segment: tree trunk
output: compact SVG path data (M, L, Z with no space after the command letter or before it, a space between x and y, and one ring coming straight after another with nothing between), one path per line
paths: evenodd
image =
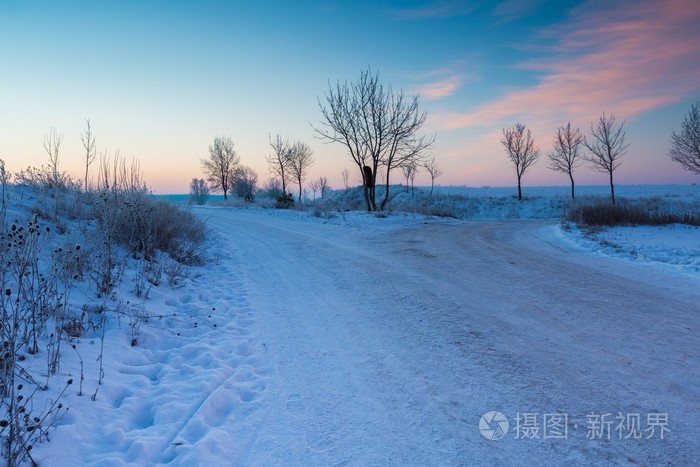
M573 177L570 171L569 174L569 175L571 183L571 195L572 199L575 199L575 186Z
M434 178L431 177L431 184L430 197L432 197L434 188Z
M378 168L378 164L374 163L373 167L372 178L372 182L370 190L370 195L372 210L377 212L376 195L376 187Z
M373 175L371 167L359 165L362 174L363 186L364 194L368 212L376 211L375 192L376 171Z
M372 211L371 203L369 193L369 189L366 184L363 184L363 192L367 207L367 211L370 212Z
M615 193L613 179L613 172L611 169L609 173L610 177L610 182L611 194L612 204L615 205Z
M389 178L390 170L387 170L385 184L385 193L384 198L381 203L379 211L383 211L384 210L389 198L390 192L390 183Z
M521 182L521 178L522 177L518 176L518 200L521 201L522 201L522 197Z

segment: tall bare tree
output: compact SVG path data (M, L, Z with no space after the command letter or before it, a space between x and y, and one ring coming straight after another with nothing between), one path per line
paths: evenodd
M571 197L575 200L575 184L573 174L574 169L578 167L583 162L581 158L579 148L584 143L585 139L578 128L572 129L571 121L566 124L559 127L553 141L553 151L547 154L549 160L548 169L569 175L571 186Z
M409 185L412 197L414 194L414 183L415 177L418 171L418 164L414 161L408 161L400 166L401 171L403 175L406 180L406 192L409 192Z
M668 154L671 159L681 164L684 169L700 175L700 103L695 103L691 107L682 124L680 133L673 132L671 138L671 147Z
M629 145L625 144L625 139L624 122L616 127L614 114L607 116L603 113L595 127L591 122L591 139L583 142L590 153L585 156L585 160L590 163L593 169L600 172L608 174L611 192L611 196L612 204L615 204L615 194L613 176L614 171L621 165L623 156L626 154Z
M223 192L224 196L224 200L227 200L227 195L240 162L240 157L235 153L233 140L229 137L223 137L217 136L212 144L209 145L209 157L201 160L202 167L208 179L212 184L212 189Z
M529 168L536 163L540 155L540 149L535 146L535 141L526 125L521 123L517 123L514 127L502 130L503 134L501 142L506 150L508 157L512 163L516 171L518 187L518 199L522 201L522 191L521 184L522 178Z
M431 178L431 185L430 196L432 196L434 189L435 180L443 174L443 172L435 158L434 157L424 163L423 166L428 173Z
M316 179L310 182L309 187L313 194L313 201L315 201L315 197L317 192L320 191L320 180Z
M290 157L291 149L288 140L284 139L278 134L274 140L270 137L269 138L271 148L273 152L266 157L268 164L270 173L272 173L274 177L278 177L281 181L283 194L287 195L287 184L290 179L291 174L290 163Z
M97 156L95 142L95 138L91 128L90 120L86 118L86 128L81 135L81 138L85 152L84 158L85 164L85 171L84 188L87 193L88 190L89 167L95 160Z
M385 187L385 194L379 209L384 210L390 197L390 174L392 169L412 166L411 174L412 189L413 191L413 180L420 166L424 163L427 156L427 151L434 145L435 137L418 136L418 132L422 127L427 116L426 111L420 112L418 108L420 98L416 95L407 100L402 91L393 94L389 86L387 102L391 110L388 119L388 132L386 144L380 161L386 171L384 183Z
M302 196L303 184L308 174L308 170L313 163L314 163L313 152L309 146L305 143L297 141L291 146L289 154L289 168L292 177L293 177L299 188L299 202L302 202Z
M54 183L57 183L59 178L58 171L60 146L61 146L64 136L62 133L59 133L52 127L49 133L44 135L44 138L42 144L49 157L49 167L52 173Z
M422 158L424 151L433 144L434 138L419 137L418 133L425 122L426 113L418 110L418 96L409 99L405 97L402 91L394 92L390 85L386 87L381 83L379 73L374 73L370 69L361 71L358 80L352 83L338 83L334 86L329 85L329 89L325 96L325 105L319 101L322 118L321 126L314 129L318 137L329 142L337 142L346 146L362 177L367 210L378 210L374 180L381 165L385 168L385 196L379 209L384 209L389 198L390 181L390 173L392 169L400 167L405 160Z
M347 190L349 187L349 183L350 171L346 168L344 168L341 173L343 180L344 188Z
M320 192L321 199L322 198L324 198L329 188L327 178L323 176L320 176L318 180L318 185Z

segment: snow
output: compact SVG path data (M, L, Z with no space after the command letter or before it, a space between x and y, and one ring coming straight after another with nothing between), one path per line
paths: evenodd
M700 374L697 363L700 340L698 229L683 226L608 229L588 236L574 228L567 232L558 220L466 221L396 213L384 218L361 212L336 213L330 219L293 211L196 207L216 236L215 261L191 271L177 288L163 284L150 290L148 300L135 298L121 307L149 314L132 348L128 316L110 314L104 345L104 383L98 385L100 332L92 330L64 352L61 369L46 397L62 388L61 378L77 380L62 398L69 411L32 456L42 465L487 465L694 464L700 437ZM481 417L491 411L502 412L509 422L508 432L499 440L486 439L479 431ZM565 414L566 438L545 437L544 417ZM619 417L639 416L642 437L618 438ZM609 439L591 429L595 416L611 417ZM25 363L30 372L45 372L45 356L41 352ZM651 435L655 414L669 417L663 440L659 425ZM83 396L78 396L79 352L84 362ZM121 296L131 294L133 275L126 275ZM626 420L619 434L634 434ZM535 433L536 439L516 439Z
M670 272L683 273L697 277L696 273L700 273L700 227L676 224L667 226L623 226L594 230L582 230L571 225L572 232L562 234L563 237L592 252L599 254L624 258L637 262L641 262L650 267L662 268Z

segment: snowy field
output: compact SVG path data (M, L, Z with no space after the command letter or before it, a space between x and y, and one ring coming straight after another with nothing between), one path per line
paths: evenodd
M632 198L652 198L657 197L665 199L676 199L690 201L700 201L700 184L692 185L615 185L616 196ZM478 187L447 186L434 188L438 194L460 195L482 197L504 197L517 196L517 188L511 187ZM570 194L570 186L537 186L533 187L525 186L523 190L523 196L533 198L537 197L556 198L568 198ZM610 193L610 187L606 185L582 185L576 187L576 197L582 197L593 196L608 197Z
M104 342L104 383L98 386L100 334L90 331L64 351L60 374L63 379L80 378L80 355L84 363L83 396L74 383L61 398L68 409L47 441L35 446L32 456L43 466L200 465L694 465L700 445L700 368L697 361L700 344L700 229L693 227L618 228L586 233L553 219L501 220L459 220L395 213L383 218L360 212L339 213L328 219L295 211L196 207L216 237L212 263L192 270L178 285L152 287L147 300L132 299L149 318L139 331L138 345L131 347L132 330L123 318L109 321ZM46 372L42 352L24 362L29 372ZM126 271L121 296L130 296L135 277ZM669 196L696 199L698 186L685 193L666 192ZM60 378L55 378L48 399L63 388Z

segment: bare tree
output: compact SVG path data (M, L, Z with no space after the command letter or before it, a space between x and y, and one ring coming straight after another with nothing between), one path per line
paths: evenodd
M235 172L232 182L232 191L240 198L248 202L254 201L258 183L258 174L252 169L245 166L240 166Z
M59 156L60 147L62 143L64 135L61 133L56 132L55 128L51 128L50 132L44 135L44 138L42 142L43 146L49 157L49 167L52 173L54 183L57 183L59 178L58 172Z
M418 170L418 164L414 161L409 161L400 166L402 173L406 180L406 192L408 192L410 186L412 197L414 194L414 182L416 174Z
M240 163L240 159L234 149L234 141L229 137L221 137L217 136L209 147L209 158L201 160L202 167L209 180L212 184L214 190L223 192L225 202L227 199L227 195L236 171Z
M84 156L85 166L85 171L84 188L87 193L88 190L89 167L95 160L97 156L95 142L95 138L91 128L90 120L86 118L86 129L81 135L81 139L86 152Z
M299 188L299 202L301 202L302 198L303 183L308 175L308 170L314 161L313 157L313 153L311 149L306 143L300 142L295 142L291 147L289 154L289 165L288 167L292 176L296 182Z
M569 176L571 184L571 197L575 200L575 184L573 176L573 170L583 162L580 157L579 147L584 143L585 139L578 128L573 129L570 122L559 127L553 141L553 151L547 154L549 161L548 168L554 171L567 174Z
M540 155L540 149L535 147L534 140L529 129L523 123L517 123L514 127L502 130L503 134L501 141L506 150L508 157L512 163L516 171L518 187L518 199L522 201L522 190L521 185L522 177L532 165L536 163Z
M434 145L435 137L416 136L418 132L422 127L427 116L427 112L420 112L418 108L419 100L417 95L407 100L402 91L393 94L390 87L387 100L391 110L388 120L388 134L387 143L381 161L386 171L385 182L385 194L379 209L384 210L390 195L390 174L392 169L412 165L411 176L412 194L413 192L413 181L420 165L424 162L428 150Z
M313 199L315 202L315 198L316 194L320 189L320 185L319 180L312 180L309 185L309 187L311 190L313 194Z
M290 180L291 170L289 166L290 162L290 156L291 148L287 139L283 139L280 135L276 135L274 142L269 136L270 145L273 151L267 158L270 173L271 173L281 181L282 187L282 191L286 196L287 190L287 182Z
M622 158L626 153L629 146L625 144L624 122L616 127L614 113L607 117L604 112L595 127L591 122L591 140L586 140L584 143L590 154L585 157L586 161L590 163L594 170L608 174L611 191L611 196L612 204L615 204L615 195L613 177L613 173L622 164Z
M344 168L341 173L342 175L344 187L347 190L349 187L349 183L350 171L346 168Z
M439 166L435 158L434 157L424 163L423 166L431 177L431 185L430 196L432 197L434 186L435 179L441 176L443 172Z
M192 204L202 205L206 204L208 198L210 194L210 191L206 181L203 179L192 178L190 185L189 203Z
M390 178L390 171L401 166L404 160L421 158L424 150L432 145L434 138L426 139L417 135L425 121L426 113L418 111L418 95L408 100L401 91L395 93L390 86L384 87L379 80L379 73L374 73L369 69L361 71L358 80L353 83L339 83L334 87L329 85L329 90L325 96L326 106L319 101L322 118L322 127L313 127L318 137L329 142L337 142L346 146L362 177L366 204L369 211L378 210L375 193L375 179L380 166L386 167L385 196L379 209L384 209L389 198Z
M328 182L327 178L322 176L318 180L318 182L320 193L321 198L324 198L329 187L328 186Z
M682 123L680 135L673 131L671 138L671 147L668 154L671 159L681 164L684 169L700 175L700 103L694 103Z

